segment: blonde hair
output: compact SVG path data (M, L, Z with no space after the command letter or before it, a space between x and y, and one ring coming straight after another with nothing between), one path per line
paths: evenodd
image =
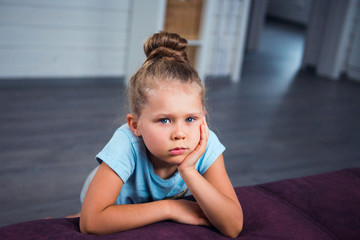
M131 78L128 87L128 99L131 112L139 117L144 106L147 102L147 95L149 91L159 86L161 81L186 83L188 84L197 83L201 89L201 97L204 108L205 108L205 86L199 77L197 72L191 65L187 57L186 50L188 44L187 40L175 33L160 32L153 35L147 39L144 45L144 51L147 58L143 64Z

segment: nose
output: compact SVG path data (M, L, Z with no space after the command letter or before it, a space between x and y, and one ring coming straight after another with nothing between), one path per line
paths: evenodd
M181 140L185 139L186 135L181 124L176 124L174 127L173 131L172 132L172 137L171 135L172 140Z

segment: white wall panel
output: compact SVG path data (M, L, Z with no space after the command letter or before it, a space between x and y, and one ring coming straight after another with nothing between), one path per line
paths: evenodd
M85 10L109 10L114 11L128 9L130 4L130 1L118 0L61 0L63 1L57 0L50 0L52 1L46 0L0 0L0 4L3 6L22 6L26 7L47 8L77 8Z
M130 25L131 32L130 33L128 43L128 51L126 56L125 77L125 81L128 81L130 78L138 69L142 64L146 58L143 48L143 46L147 38L154 34L156 32L163 30L163 26L165 17L166 5L166 0L132 0L132 7Z
M115 31L121 29L122 25L113 23L127 23L127 10L122 9L117 11L107 10L87 10L76 8L42 8L18 6L13 5L9 6L4 5L0 9L0 23L14 27L17 25L36 28L57 27L82 29L87 30L106 30Z
M0 27L0 45L5 47L8 46L27 46L32 47L34 46L47 48L50 46L55 47L59 46L60 47L68 46L73 47L85 47L89 46L98 47L125 47L126 32L114 31L109 32L97 31L88 31L65 28L50 28L42 29L38 28L34 29L24 29L5 27Z
M7 73L7 77L45 77L49 77L68 76L72 77L95 76L120 76L123 74L124 62L123 58L119 58L118 53L109 51L100 51L97 49L93 51L77 49L67 50L50 48L47 50L38 51L37 49L28 49L9 49L0 51L0 57L2 63L0 66L0 73ZM19 72L24 74L20 75L19 76Z
M230 76L233 81L239 81L242 62L244 54L244 45L246 37L246 31L249 9L249 1L245 0L233 0L225 1L217 0L214 2L213 21L213 27L210 38L213 39L209 45L210 52L207 64L207 75L218 76Z
M129 16L131 8L130 0L82 0L78 1L66 0L47 1L43 0L18 0L10 1L0 0L0 78L52 77L95 76L120 76L124 74L125 68L126 47L129 31Z

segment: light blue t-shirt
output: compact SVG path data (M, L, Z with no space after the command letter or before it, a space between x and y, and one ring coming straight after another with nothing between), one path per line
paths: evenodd
M179 198L186 194L187 188L185 183L178 172L168 179L165 180L154 173L152 164L148 157L146 148L142 138L134 135L126 123L116 130L113 136L104 148L96 157L99 163L104 162L114 170L122 180L124 184L118 197L116 204L142 203L170 198ZM195 168L203 175L212 164L220 155L225 149L213 132L209 130L209 136L206 151L196 163Z

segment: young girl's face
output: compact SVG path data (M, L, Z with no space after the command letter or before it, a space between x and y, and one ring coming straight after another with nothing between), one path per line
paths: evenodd
M163 83L161 87L150 91L147 97L147 103L142 110L141 115L138 121L138 125L139 135L141 135L146 146L150 153L150 157L153 163L158 163L167 164L173 166L181 163L186 156L195 149L199 142L200 138L200 124L203 122L204 112L201 96L201 88L195 83L191 84L175 83Z

